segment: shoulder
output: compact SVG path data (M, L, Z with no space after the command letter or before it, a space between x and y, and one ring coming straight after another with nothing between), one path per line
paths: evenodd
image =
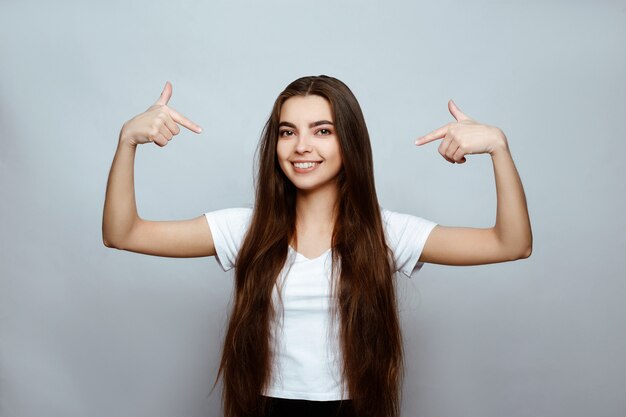
M383 221L383 225L388 242L393 247L418 244L417 245L421 247L430 233L437 225L437 223L425 218L411 214L403 213L381 208L381 216Z
M225 216L238 217L243 217L250 216L252 212L252 208L248 207L234 207L230 208L219 209L205 213L207 214L213 214Z
M437 225L437 223L419 216L397 212L381 208L381 214L387 242L395 257L397 270L409 277L423 266L423 262L419 262L422 251L431 232Z
M217 222L234 222L245 223L249 221L251 217L252 213L252 208L246 207L236 207L232 208L219 209L205 213L205 217L210 221L213 220Z
M226 271L234 267L236 258L250 223L252 215L252 208L242 207L221 209L205 213L205 216L211 232L216 252L216 258L221 267Z
M383 225L388 232L396 234L403 231L408 227L423 229L429 229L437 225L437 223L422 217L390 210L381 207L381 216L383 221Z
M233 208L226 208L208 212L204 214L211 230L214 235L229 235L240 239L248 228L251 220L253 209L248 207L237 207Z

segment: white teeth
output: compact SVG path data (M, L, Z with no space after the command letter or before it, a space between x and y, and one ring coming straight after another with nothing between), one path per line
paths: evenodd
M308 162L304 163L294 163L294 166L301 169L305 169L310 168L316 165L317 165L317 163L311 162Z

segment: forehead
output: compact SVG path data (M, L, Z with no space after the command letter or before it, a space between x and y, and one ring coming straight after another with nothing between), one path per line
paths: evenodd
M306 96L295 96L288 99L282 104L280 115L280 121L290 121L294 122L301 121L308 121L327 120L332 121L332 112L330 104L325 98L317 95L310 95Z

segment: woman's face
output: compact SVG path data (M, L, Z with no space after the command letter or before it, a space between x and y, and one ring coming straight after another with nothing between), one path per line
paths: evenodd
M288 99L282 105L279 121L279 137L277 143L277 155L279 163L284 173L299 190L312 191L327 187L336 187L335 179L342 166L342 162L339 141L335 131L330 104L325 98L315 95L295 96Z

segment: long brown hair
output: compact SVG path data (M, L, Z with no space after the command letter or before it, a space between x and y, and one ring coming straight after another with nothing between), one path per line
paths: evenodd
M226 417L261 416L265 407L263 393L269 382L272 359L272 336L271 323L277 312L271 298L277 279L287 259L288 247L296 232L296 189L280 168L276 153L281 107L288 98L295 96L317 95L326 98L330 104L342 156L343 165L337 177L338 197L332 241L332 271L338 271L339 280L333 277L333 293L337 302L333 314L339 313L339 333L343 362L342 377L356 416L395 417L399 415L400 387L402 376L402 342L397 310L394 280L395 263L386 242L374 181L372 153L369 136L361 109L354 95L346 85L336 78L322 75L301 78L289 84L276 100L269 118L265 125L257 151L258 173L255 183L256 197L250 225L236 261L234 304L226 335L218 376L223 378L223 409Z

